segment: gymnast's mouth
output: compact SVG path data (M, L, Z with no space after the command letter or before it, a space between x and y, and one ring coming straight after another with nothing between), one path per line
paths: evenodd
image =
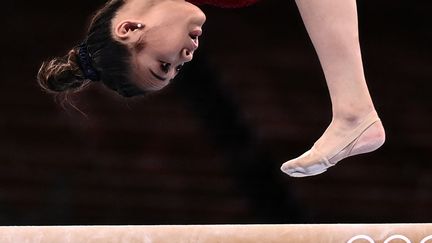
M202 29L200 28L196 28L196 29L192 31L189 34L190 39L191 37L192 43L192 47L193 47L192 49L193 51L197 49L199 45L199 36L203 35L202 34Z

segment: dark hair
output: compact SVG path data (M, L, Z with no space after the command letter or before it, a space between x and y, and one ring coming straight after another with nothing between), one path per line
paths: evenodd
M98 11L91 21L87 35L84 41L81 45L76 45L65 57L57 57L43 63L39 70L37 77L38 82L45 91L55 94L63 94L74 93L80 91L94 81L100 81L106 86L125 97L130 97L145 94L145 91L141 90L130 81L131 73L131 64L130 66L131 53L127 47L114 39L111 32L111 23L117 12L124 4L124 0L111 0L103 7ZM86 53L90 58L92 67L98 75L97 79L89 77L83 68L83 61L80 57L80 50L84 45L88 53Z

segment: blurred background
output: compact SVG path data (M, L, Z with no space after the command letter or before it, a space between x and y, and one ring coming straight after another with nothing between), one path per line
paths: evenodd
M188 64L178 79L163 92L144 98L124 99L97 85L75 97L73 102L86 116L69 107L63 108L37 86L35 77L41 62L49 57L63 55L83 38L90 15L105 1L7 1L1 18L3 24L1 65L2 73L0 103L0 225L111 224L210 224L239 223L371 223L430 222L432 218L432 127L432 102L430 94L432 87L431 28L430 15L432 3L427 1L358 1L360 33L365 69L370 90L387 132L387 143L376 152L347 159L325 173L311 178L290 178L278 170L282 163L306 151L322 133L330 121L331 111L329 96L318 60L303 25L294 1L265 0L249 8L233 10L203 7L208 19L199 52L192 63Z

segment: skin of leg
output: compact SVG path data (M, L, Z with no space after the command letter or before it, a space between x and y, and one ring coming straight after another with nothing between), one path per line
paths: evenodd
M314 146L324 154L330 151L349 135L351 131L361 123L367 115L375 110L365 79L363 68L359 39L356 0L296 0L297 5L308 33L318 55L325 76L331 99L333 119L330 125ZM365 146L371 151L382 145L385 137L384 129L381 122L377 122L362 133L352 151L352 155L360 153Z
M309 35L317 53L325 75L331 98L333 111L333 117L337 119L352 116L360 116L365 115L374 109L364 75L358 32L357 12L355 0L297 0L296 2Z

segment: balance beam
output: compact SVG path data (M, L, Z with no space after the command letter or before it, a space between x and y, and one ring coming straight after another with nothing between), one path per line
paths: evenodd
M372 242L397 243L401 242L432 243L432 224L318 224L314 225L204 225L124 226L20 226L0 227L0 243L307 243L311 242L316 243L365 243Z

